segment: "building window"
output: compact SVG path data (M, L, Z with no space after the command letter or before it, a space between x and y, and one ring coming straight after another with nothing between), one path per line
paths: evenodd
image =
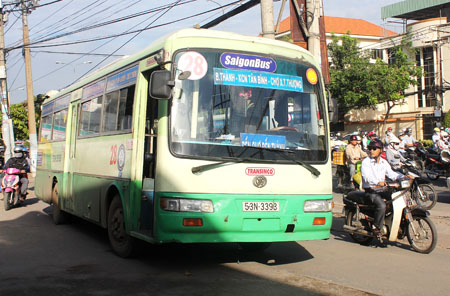
M418 107L420 108L424 107L423 102L423 90L422 81L422 77L417 77L417 89L418 97L417 95L418 101ZM422 67L422 63L420 51L419 50L416 54L416 66L420 67L421 65Z
M393 48L389 48L387 49L388 59L388 64L394 64L395 62L395 50L397 49Z
M383 49L373 49L372 52L372 58L375 59L383 59Z
M425 107L432 107L436 106L436 98L435 75L434 58L433 51L433 47L425 47L421 50L423 50L423 56L424 78L425 104Z

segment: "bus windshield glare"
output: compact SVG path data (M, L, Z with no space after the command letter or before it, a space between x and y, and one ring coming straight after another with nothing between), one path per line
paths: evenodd
M206 159L220 159L227 158L287 162L286 158L276 150L287 151L296 159L310 163L324 162L327 158L326 123L321 86L317 79L316 69L310 65L289 60L236 53L213 51L181 51L175 56L176 72L176 80L170 115L170 146L172 153L178 156ZM316 76L311 79L307 79L307 73L312 71Z

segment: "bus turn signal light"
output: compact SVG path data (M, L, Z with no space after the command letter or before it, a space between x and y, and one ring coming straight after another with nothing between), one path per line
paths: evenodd
M183 226L203 226L203 222L201 218L184 218L183 221Z
M326 221L326 218L322 217L318 217L320 218L314 218L313 225L325 225Z

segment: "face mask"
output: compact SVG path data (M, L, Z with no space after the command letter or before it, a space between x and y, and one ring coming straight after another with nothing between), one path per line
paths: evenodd
M17 158L22 158L23 154L20 152L16 152L15 154L14 152L14 157Z

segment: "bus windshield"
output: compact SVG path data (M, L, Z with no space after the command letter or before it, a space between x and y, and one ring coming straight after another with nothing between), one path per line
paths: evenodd
M286 59L222 51L181 51L175 56L176 72L176 80L170 115L170 145L172 153L179 156L208 159L218 159L229 158L287 162L286 158L273 149L288 151L296 159L306 162L323 162L327 159L326 125L320 81L313 66ZM315 81L307 78L306 73L312 70L315 75Z

